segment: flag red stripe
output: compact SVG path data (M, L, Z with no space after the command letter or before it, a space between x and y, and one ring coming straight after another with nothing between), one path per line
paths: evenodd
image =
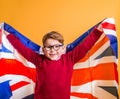
M19 82L11 86L11 90L13 91L17 89L26 85L30 83L23 81L22 81L20 82Z
M109 22L105 22L103 23L102 24L103 28L112 30L116 30L115 25L116 24L107 23Z
M109 41L108 37L106 36L102 39L100 40L102 41L100 41L95 45L92 47L89 53L89 55L87 55L78 62L83 62L87 60L88 58L89 60L89 57L93 55L101 46L104 46L102 45Z
M71 94L69 95L74 96L80 98L95 99L99 99L97 98L91 94L87 93L81 93L71 92Z
M104 63L100 64L94 67L85 68L76 70L73 71L72 84L74 86L79 86L86 83L90 82L94 80L116 80L118 83L118 75L116 70L117 66L115 63L105 63L103 64ZM107 72L108 71L110 72Z
M0 75L1 76L8 74L19 75L23 75L31 79L35 82L36 80L36 72L34 68L27 67L25 66L20 62L14 59L6 59L2 58L1 60L0 58L0 64L1 68Z

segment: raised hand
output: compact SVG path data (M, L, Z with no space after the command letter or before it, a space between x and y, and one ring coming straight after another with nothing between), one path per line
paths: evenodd
M103 32L103 30L102 23L98 25L97 29L102 32Z

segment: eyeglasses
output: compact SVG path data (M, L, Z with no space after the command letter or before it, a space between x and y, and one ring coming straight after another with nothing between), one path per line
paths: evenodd
M55 51L59 50L62 45L63 47L62 43L61 45L58 45L46 46L43 47L45 51L49 51L53 48Z

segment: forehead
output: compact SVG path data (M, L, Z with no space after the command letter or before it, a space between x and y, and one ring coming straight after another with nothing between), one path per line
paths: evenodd
M44 44L45 45L52 45L61 44L58 40L52 39L50 38L46 40Z

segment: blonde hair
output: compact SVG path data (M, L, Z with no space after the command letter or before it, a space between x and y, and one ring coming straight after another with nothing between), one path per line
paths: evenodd
M52 39L57 40L61 43L64 44L64 40L63 36L59 33L55 31L52 31L44 35L42 40L43 44L44 45L47 39L51 38Z

